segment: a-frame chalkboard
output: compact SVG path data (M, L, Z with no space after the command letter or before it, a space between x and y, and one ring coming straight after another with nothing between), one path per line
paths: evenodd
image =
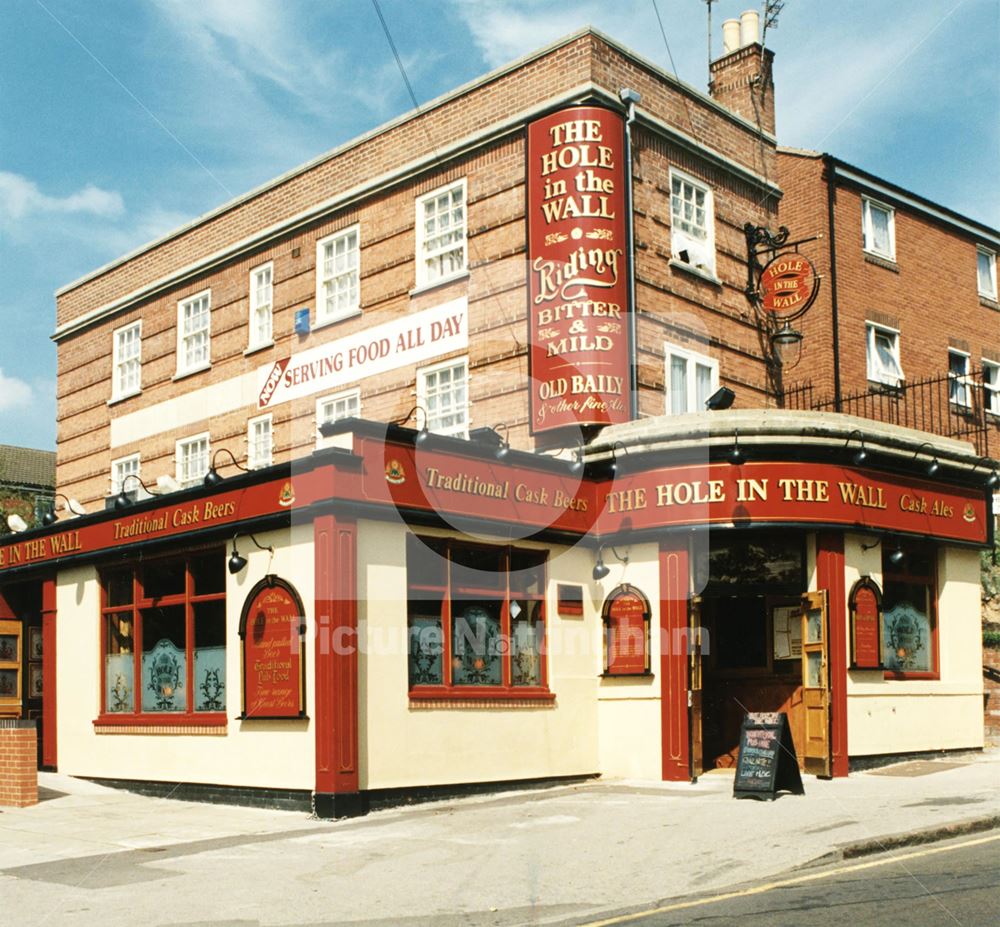
M788 791L794 794L805 794L786 713L747 713L742 724L738 757L734 785L734 797L773 800L779 791Z

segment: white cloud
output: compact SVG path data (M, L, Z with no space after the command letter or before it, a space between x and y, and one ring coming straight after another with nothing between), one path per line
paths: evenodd
M124 203L119 192L105 190L90 184L73 193L62 197L49 195L42 192L34 181L15 173L0 170L0 220L20 220L39 213L86 214L104 217L114 217L124 213Z
M0 413L17 410L22 410L30 405L34 396L31 386L24 381L15 377L7 377L0 368Z

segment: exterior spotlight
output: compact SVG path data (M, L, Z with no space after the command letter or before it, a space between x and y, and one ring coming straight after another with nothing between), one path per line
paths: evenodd
M333 421L325 420L319 424L318 429L319 432L322 437L327 438L331 437L336 432L336 425Z
M134 473L128 473L122 480L120 486L120 490L113 503L115 509L123 509L128 507L133 504L134 500L130 498L126 491L125 487L130 479L137 481L144 491L150 496L157 495L156 493L152 493L138 475Z
M925 472L928 477L932 477L940 470L940 464L937 457L933 452L933 447L929 442L925 442L916 449L913 460L915 461L923 448L930 448L932 452L932 458L925 468Z
M227 448L223 447L216 450L213 455L209 470L205 475L203 482L206 487L214 488L223 482L224 478L221 476L216 468L216 461L220 453L228 454L233 465L245 472L249 472L248 468L239 464L232 452Z
M898 545L894 550L889 553L888 558L889 561L892 565L897 566L904 560L905 553Z
M228 567L229 573L234 575L242 571L247 565L248 560L239 553L236 544L238 535L234 535L233 540L233 547L231 555L228 561ZM261 545L252 534L246 536L255 544L258 549L270 552L273 557L274 551L274 547L267 545Z
M927 466L926 471L927 475L930 477L934 476L940 468L940 464L935 456Z
M994 489L998 486L1000 486L1000 472L994 470L986 480L986 486L990 489Z
M49 526L57 521L56 508L55 500L59 498L64 499L64 508L73 517L86 514L82 505L75 499L69 498L62 493L56 492L53 497L53 507L42 516L42 525Z
M592 572L592 578L596 581L604 579L610 572L609 567L604 563L602 553L603 548L599 548L596 562Z
M849 434L844 448L848 447L852 438L857 435L860 442L860 448L856 450L852 458L853 463L857 466L861 465L867 460L868 454L865 447L863 435L860 430L856 429Z
M739 446L739 436L738 429L734 429L734 442L733 446L730 450L728 456L731 463L736 464L742 463L744 459L744 455Z
M705 402L706 408L711 411L718 411L727 409L731 407L735 399L735 392L728 387L722 386L711 395Z
M26 531L29 527L22 517L16 514L10 514L7 518L7 524L10 530L15 533L20 533Z

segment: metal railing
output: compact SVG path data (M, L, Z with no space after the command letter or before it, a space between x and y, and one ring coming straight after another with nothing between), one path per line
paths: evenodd
M980 456L987 455L988 429L983 372L979 370L960 378L949 374L904 382L897 386L871 383L865 391L842 395L838 401L835 397L819 393L810 381L796 384L782 392L782 408L804 411L829 411L853 415L872 420L971 442Z

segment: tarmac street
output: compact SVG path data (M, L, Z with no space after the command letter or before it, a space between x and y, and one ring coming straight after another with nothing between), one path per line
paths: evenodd
M45 800L35 807L0 812L0 926L90 924L154 927L328 925L492 925L585 923L676 898L778 877L819 860L841 860L951 834L975 833L1000 825L1000 751L907 762L829 782L806 777L804 796L783 795L773 802L732 799L732 776L708 773L695 785L605 780L376 811L364 818L333 822L312 820L300 813L192 803L144 797L53 774L40 775Z

